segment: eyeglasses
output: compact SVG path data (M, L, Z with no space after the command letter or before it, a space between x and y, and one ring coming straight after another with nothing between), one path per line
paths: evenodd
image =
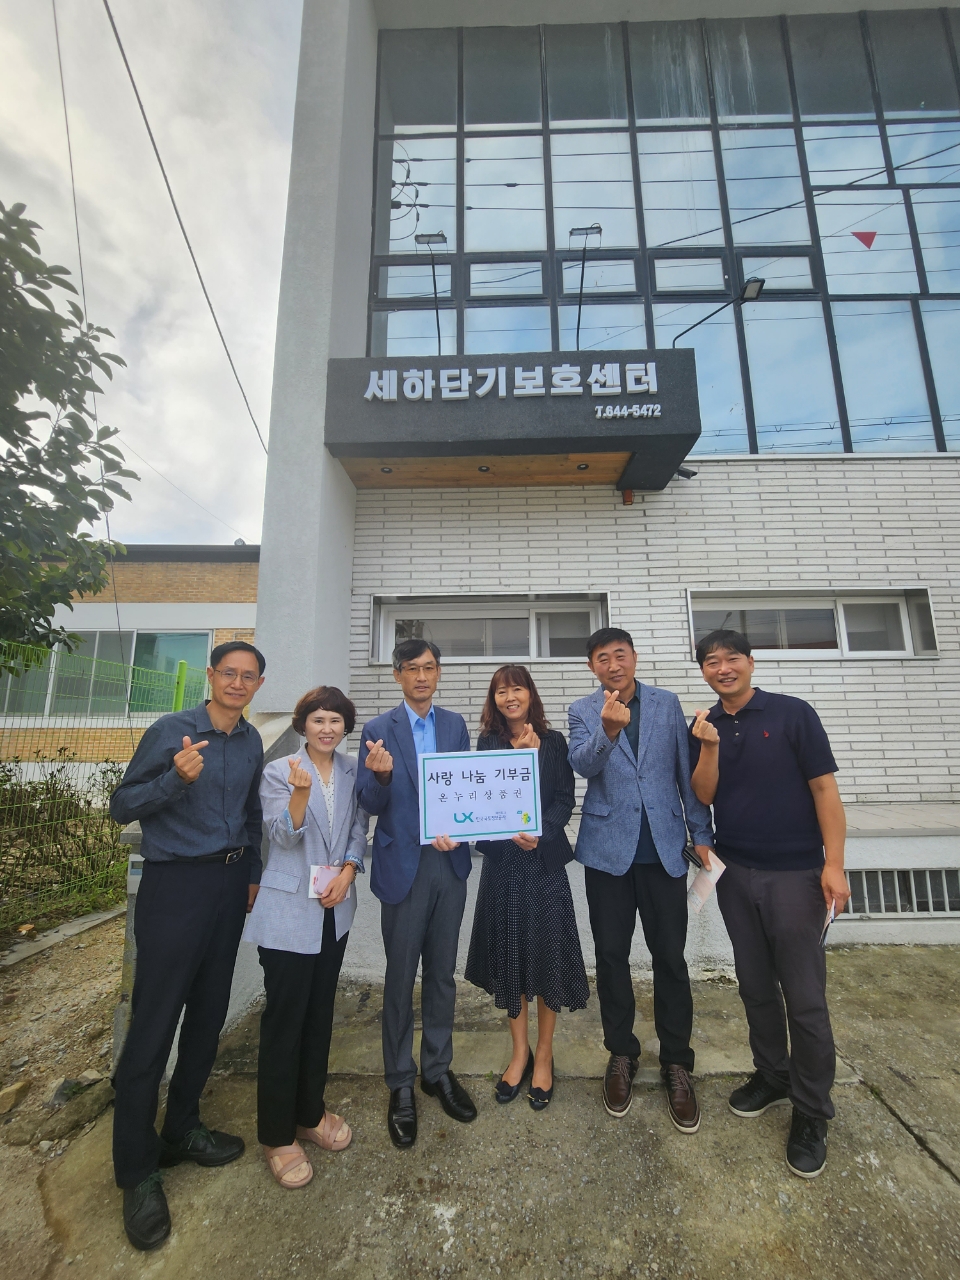
M436 663L430 663L421 665L406 663L400 669L404 673L434 675L439 669Z
M215 673L223 680L229 684L239 678L245 685L253 685L257 683L260 678L259 674L254 673L247 671L242 673L232 669L214 669Z

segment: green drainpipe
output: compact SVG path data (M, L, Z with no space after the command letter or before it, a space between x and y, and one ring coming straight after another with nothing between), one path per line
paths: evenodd
M173 709L174 712L182 711L184 706L187 672L188 663L184 660L180 660L177 665L174 694Z

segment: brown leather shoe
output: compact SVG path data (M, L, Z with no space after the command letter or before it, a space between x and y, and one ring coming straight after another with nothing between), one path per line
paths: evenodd
M633 1080L639 1065L639 1060L625 1055L611 1054L604 1077L602 1094L604 1106L609 1115L619 1118L625 1116L629 1110L633 1099Z
M666 1086L669 1115L676 1129L685 1134L695 1134L700 1126L701 1115L692 1080L687 1069L677 1064L669 1064L661 1068L661 1076Z

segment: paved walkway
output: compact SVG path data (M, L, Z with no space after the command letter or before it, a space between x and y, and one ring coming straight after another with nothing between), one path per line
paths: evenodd
M748 1064L744 1021L734 985L721 979L696 984L697 1045L704 1122L698 1136L678 1136L669 1122L654 1071L644 1073L629 1117L615 1122L599 1106L596 1006L561 1019L555 1101L541 1116L523 1103L496 1107L489 1078L468 1080L481 1109L475 1125L449 1122L434 1101L420 1097L421 1138L412 1152L394 1152L383 1126L386 1092L378 1076L379 990L351 980L342 986L338 1008L330 1105L350 1118L356 1138L347 1153L313 1155L316 1178L302 1193L285 1193L269 1179L255 1142L256 1017L249 1018L225 1041L205 1105L208 1123L242 1133L249 1144L245 1157L223 1170L175 1169L165 1179L176 1230L156 1255L138 1255L125 1243L109 1166L110 1114L45 1167L42 1187L47 1220L59 1244L44 1280L99 1280L108 1275L176 1280L220 1274L240 1278L317 1276L364 1280L459 1276L480 1280L499 1275L537 1280L574 1276L808 1280L810 1276L865 1280L954 1280L960 1272L960 1028L955 994L960 980L960 951L950 948L866 948L832 953L829 959L833 1014L842 1061L826 1172L817 1182L803 1182L788 1173L782 1156L790 1112L777 1108L754 1122L736 1119L726 1107L725 1096ZM456 1066L466 1075L483 1063L504 1063L508 1042L503 1020L482 996L465 993L459 1007ZM650 1051L650 990L638 987L643 1031Z

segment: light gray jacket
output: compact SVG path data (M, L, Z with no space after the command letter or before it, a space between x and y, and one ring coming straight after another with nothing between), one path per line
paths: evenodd
M245 939L267 948L316 955L322 948L323 909L318 899L309 897L310 865L341 865L347 858L358 863L358 873L364 870L363 860L367 847L368 814L358 807L356 797L356 758L339 753L334 754L335 783L333 832L329 825L326 806L318 781L312 786L302 827L295 831L287 811L292 789L288 781L290 767L285 757L266 764L259 789L270 852L260 881L260 888L244 934ZM336 937L341 939L351 926L356 908L356 885L335 909Z

